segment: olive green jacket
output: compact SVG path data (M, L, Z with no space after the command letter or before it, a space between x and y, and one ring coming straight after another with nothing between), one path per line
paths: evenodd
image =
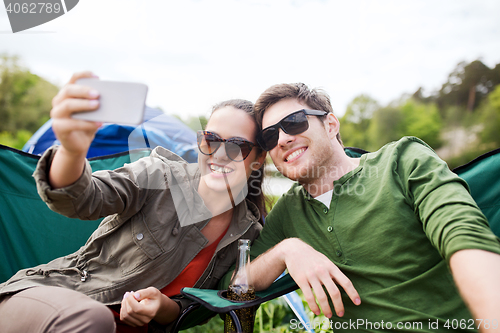
M60 286L81 292L107 305L120 304L125 292L152 286L161 289L173 281L194 257L204 248L208 241L200 231L212 217L197 191L200 178L199 165L186 163L182 158L163 148L156 148L151 155L113 171L99 171L92 174L88 161L80 179L70 186L53 190L48 183L47 176L56 147L52 147L42 156L34 173L39 194L51 209L68 217L90 220L106 217L84 245L77 252L36 267L21 270L0 286L0 296L36 286ZM220 242L207 268L194 286L200 288L216 288L219 280L235 261L237 253L237 239L242 238L254 240L261 230L260 215L255 205L244 199L235 208L231 224L226 234ZM188 303L179 296L180 303L184 308Z

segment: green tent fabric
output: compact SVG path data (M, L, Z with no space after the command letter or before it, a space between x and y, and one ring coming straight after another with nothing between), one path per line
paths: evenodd
M35 182L32 176L40 156L30 154L8 147L0 145L0 282L4 282L20 269L45 263L55 258L69 254L75 251L86 242L91 233L96 229L100 221L82 221L65 217L50 210L40 198L37 192ZM150 150L144 149L96 158L89 160L93 170L114 169L128 163L141 157L149 155Z
M472 196L489 221L491 229L500 238L500 148L483 155L462 166L452 170L467 182Z

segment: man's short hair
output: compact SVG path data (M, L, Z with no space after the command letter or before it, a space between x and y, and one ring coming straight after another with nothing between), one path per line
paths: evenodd
M313 109L317 110L326 111L333 114L333 109L331 105L330 98L326 92L321 89L311 89L303 83L296 83L286 84L284 83L271 86L262 93L257 100L254 106L256 119L259 129L262 129L262 120L266 110L273 105L284 99L293 98ZM337 139L342 147L343 145L339 132L337 135ZM323 120L326 116L319 117Z

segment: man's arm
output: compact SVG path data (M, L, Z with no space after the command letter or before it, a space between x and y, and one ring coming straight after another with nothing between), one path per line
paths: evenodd
M408 185L408 201L413 203L424 228L425 233L431 242L438 250L443 258L448 261L455 282L464 301L468 306L475 319L496 320L500 325L500 260L499 249L498 239L492 232L485 217L468 191L468 186L465 181L449 170L447 164L443 161L430 149L412 142L406 145L407 151L402 150L401 169L398 174L402 175L402 181L406 180Z
M290 275L301 289L310 308L316 315L321 314L315 299L315 295L325 316L329 318L333 315L329 305L327 296L324 291L323 286L325 287L333 303L335 309L338 316L342 317L344 313L344 309L339 289L336 284L341 286L351 299L356 306L361 303L359 295L349 279L341 272L339 268L324 255L297 238L289 238L284 240L260 256L250 264L251 274L256 290L262 290L268 288L275 279L287 268Z
M483 324L479 331L492 332L500 332L500 255L495 253L476 249L466 249L455 252L450 258L450 267L456 284L462 297L469 308L477 324L481 320L489 320L490 324L490 329L485 329ZM492 322L495 319L497 323L497 330L492 330Z

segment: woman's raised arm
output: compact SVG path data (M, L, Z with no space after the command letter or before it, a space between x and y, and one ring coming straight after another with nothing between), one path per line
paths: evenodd
M52 104L51 117L53 121L52 128L57 138L60 142L61 146L57 151L52 162L49 173L49 177L50 185L54 188L61 188L72 184L80 177L83 171L86 155L88 150L97 130L101 125L101 123L80 120L71 118L71 115L76 112L94 110L99 107L99 92L89 87L82 86L75 84L78 79L95 76L90 72L81 72L74 74L68 83L59 92L53 99Z

